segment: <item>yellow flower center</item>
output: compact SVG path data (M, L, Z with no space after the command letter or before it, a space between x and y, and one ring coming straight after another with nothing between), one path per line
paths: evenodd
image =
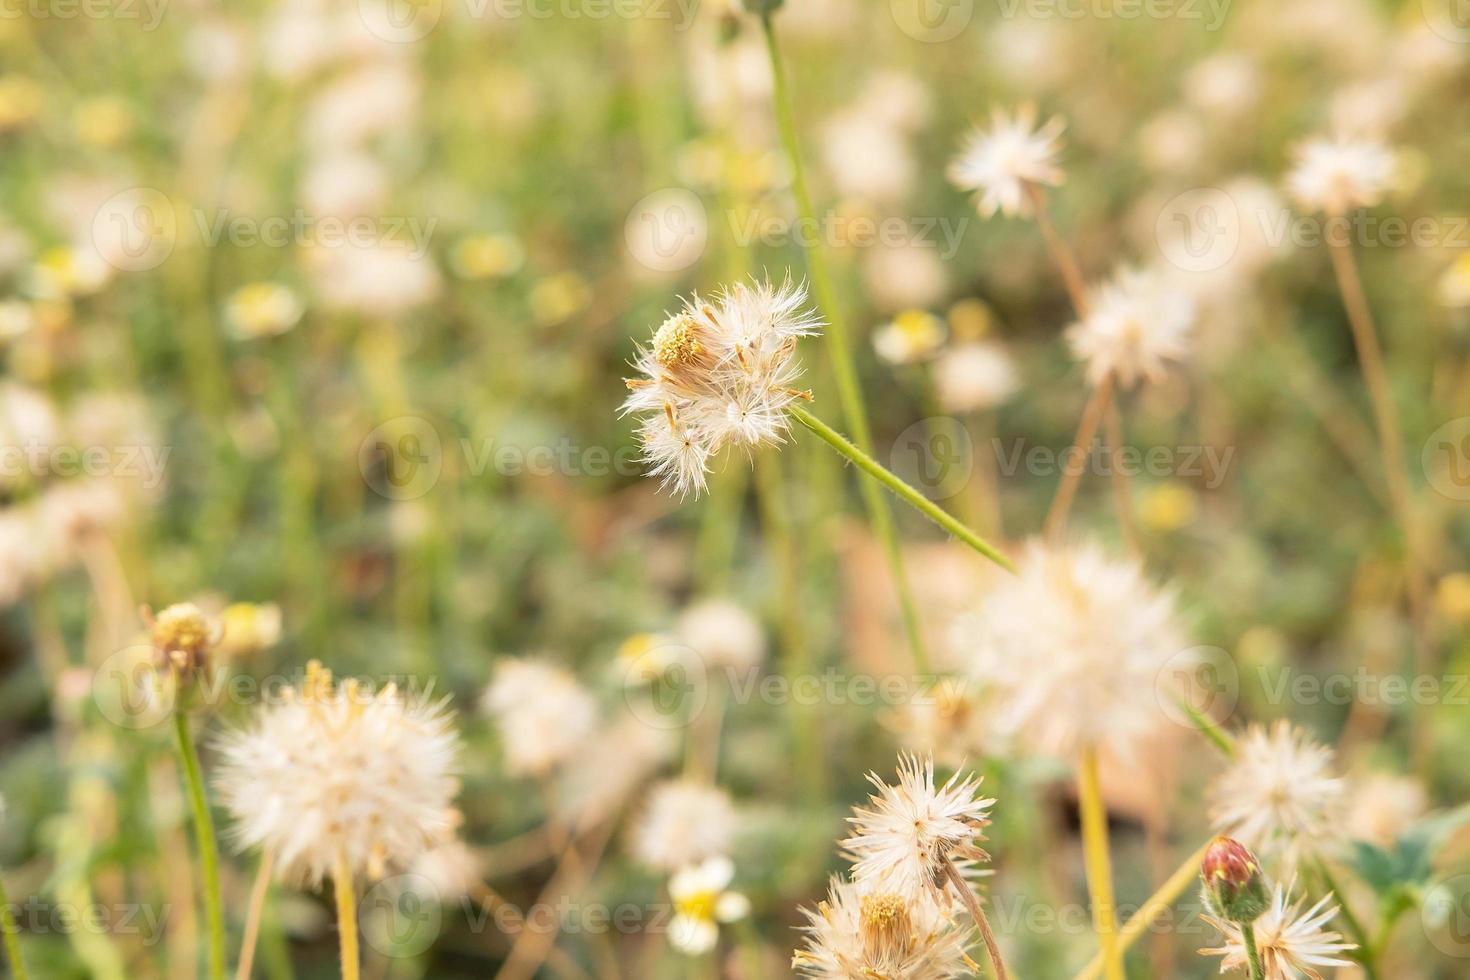
M702 890L681 897L675 900L675 909L678 914L700 921L714 921L716 907L719 896L718 892L711 890Z
M653 342L655 359L664 367L671 368L689 364L699 356L703 349L697 334L697 325L689 315L681 313L666 320L656 332Z

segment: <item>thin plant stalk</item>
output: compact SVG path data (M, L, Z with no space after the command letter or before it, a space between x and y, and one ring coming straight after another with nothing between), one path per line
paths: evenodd
M1094 924L1099 937L1106 980L1124 980L1123 952L1119 943L1108 838L1107 815L1101 792L1096 747L1088 746L1082 750L1078 768L1078 783L1087 878L1093 909Z
M1185 859L1172 875L1139 908L1118 933L1118 951L1121 956L1167 911L1185 890L1198 881L1200 864L1209 845L1207 843ZM1073 980L1096 980L1104 974L1104 955L1100 951Z
M2 879L0 879L0 929L3 933L4 944L13 977L17 980L28 980L28 973L20 946L17 926Z
M1088 448L1094 440L1112 399L1114 386L1112 376L1108 375L1102 382L1095 386L1084 409L1068 459L1075 458L1082 460L1075 469L1063 465L1062 477L1047 516L1044 528L1048 540L1056 541L1064 529L1082 476L1088 467L1085 461Z
M252 888L240 955L235 976L237 980L250 980L252 973L257 943L265 905L275 864L274 849L267 848L263 854Z
M339 943L342 980L360 980L360 956L358 936L357 905L354 880L344 852L338 850L333 873L333 880L338 919Z
M986 950L997 980L1008 980L1009 975L998 944L987 917L968 884L951 861L944 859L944 867L946 876L959 895L981 933Z
M854 442L864 453L871 454L872 441L850 342L833 282L820 247L803 243L815 297L827 320L826 340L842 413L854 436ZM889 563L909 645L917 670L928 670L928 659L917 609L907 576L892 513L878 488L860 480L860 487L872 530L881 543ZM793 193L803 223L817 228L815 211L806 181L792 103L771 12L767 11L761 18L773 80L773 94L782 142L791 167Z
M174 713L174 725L178 750L182 760L192 813L202 881L208 944L209 976L214 980L223 980L226 974L223 906L220 887L218 846L197 752L190 729L187 713L177 709Z
M823 422L801 407L794 407L789 410L795 418L835 450L876 481L875 486L881 484L943 529L1001 567L1013 572L1016 568L1009 558L974 532Z
M1254 932L1254 928L1252 922L1243 922L1241 926L1242 939L1247 958L1250 980L1264 980L1264 974Z
M1348 903L1343 891L1339 886L1325 862L1318 860L1315 864L1315 868L1328 890L1335 896L1342 920L1348 933L1359 946L1355 956L1368 980L1378 980L1377 955L1379 948L1375 946L1361 922Z
M1115 398L1105 411L1105 435L1110 449L1111 461L1111 478L1118 518L1125 542L1134 558L1142 558L1142 546L1133 511L1131 487L1131 481L1122 464L1121 456L1124 446L1121 412Z
M1063 237L1058 232L1052 220L1045 193L1038 185L1028 181L1025 186L1039 228L1047 248L1062 277L1076 314L1079 318L1087 315L1088 307L1085 282L1074 254Z

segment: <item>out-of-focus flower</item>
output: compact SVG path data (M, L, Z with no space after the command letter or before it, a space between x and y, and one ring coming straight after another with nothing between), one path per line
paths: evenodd
M1031 208L1025 184L1061 185L1065 175L1055 162L1061 146L1061 135L1066 123L1059 117L1054 117L1038 128L1036 106L1026 103L1013 114L998 108L993 110L990 128L977 130L970 135L960 154L949 167L948 177L959 189L977 191L977 208L982 216L991 217L999 211L1007 215L1029 215Z
M44 91L39 83L28 76L13 73L0 75L0 133L22 128L37 119L44 104Z
M19 339L31 331L35 324L36 318L29 303L21 300L0 300L0 343L6 343Z
M1470 251L1455 260L1440 276L1437 286L1437 295L1443 305L1451 307L1463 307L1470 306Z
M655 869L673 871L729 852L736 825L735 811L727 793L716 786L686 780L662 782L651 789L643 812L633 829L631 847L636 859Z
M1238 740L1231 767L1216 780L1211 789L1211 818L1218 832L1235 837L1268 859L1279 859L1292 871L1303 856L1328 852L1342 839L1345 783L1332 772L1333 752L1284 720L1267 729L1253 724Z
M933 756L940 765L956 768L985 749L989 736L985 713L977 697L977 684L967 678L943 677L921 696L903 703L888 721L908 750L926 756Z
M1142 160L1152 172L1164 174L1187 174L1197 167L1205 153L1206 139L1204 127L1196 114L1183 110L1168 110L1150 117L1140 129L1139 137Z
M1190 69L1184 79L1185 96L1191 104L1202 111L1232 116L1245 112L1255 105L1260 95L1260 71L1249 55L1237 52L1221 52L1205 58Z
M73 114L73 124L79 139L86 144L101 147L112 147L123 141L132 131L134 120L132 109L128 102L120 97L108 95L85 100L76 107Z
M948 273L937 248L914 243L868 249L863 262L863 270L872 299L878 308L887 311L934 306L943 302L948 286Z
M1470 623L1470 572L1456 572L1445 576L1439 582L1436 589L1436 604L1441 615L1452 622L1458 624Z
M990 307L982 300L972 297L956 301L948 310L947 317L950 329L956 341L963 342L977 340L990 335L994 330L996 318Z
M719 924L736 922L748 916L751 904L743 894L727 890L736 872L733 864L727 857L717 856L679 870L671 877L668 888L674 907L674 916L669 925L669 941L676 948L689 955L700 956L712 950L718 942Z
M989 410L1008 400L1019 389L1019 379L1012 359L1001 344L993 342L973 342L954 346L941 353L934 365L934 381L940 406L946 411L956 413L976 412Z
M899 365L916 363L932 357L944 343L948 332L944 321L926 310L911 309L899 313L893 320L879 328L873 335L873 346L879 357L891 364Z
M807 939L805 948L796 952L791 965L801 976L815 980L859 980L863 978L903 978L907 980L945 980L970 974L965 952L973 936L973 928L959 926L943 907L925 897L918 899L884 890L873 883L847 881L834 876L829 885L828 898L814 909L803 909Z
M954 628L954 647L965 657L967 674L980 686L999 733L1021 737L1028 748L1069 760L1088 745L1108 746L1126 755L1136 739L1154 733L1167 723L1158 686L1166 662L1189 646L1177 618L1173 591L1154 588L1135 561L1110 559L1093 545L1055 547L1036 542L1027 547L1016 576L1005 580L981 601L975 613L960 617Z
M1369 841L1384 847L1393 846L1401 834L1427 811L1429 804L1428 795L1422 782L1412 776L1375 772L1352 781L1345 810L1347 817L1347 835L1353 839Z
M480 280L506 277L512 275L522 267L524 260L524 249L516 236L506 233L467 236L456 243L450 255L451 268L458 277L469 280Z
M324 307L376 316L394 315L431 301L438 295L442 282L429 257L403 244L385 242L349 242L329 247L312 247L305 253L306 265L312 276L315 289Z
M316 218L337 217L348 219L380 213L390 189L390 177L385 167L377 159L357 149L335 147L314 155L301 179L299 195L304 207Z
M1276 885L1269 908L1252 924L1265 980L1306 980L1320 977L1317 967L1351 966L1350 961L1341 955L1357 948L1354 944L1344 942L1341 934L1324 928L1339 910L1336 906L1328 907L1331 896L1325 896L1309 909L1302 913L1303 900L1290 900L1295 880L1285 887ZM1223 947L1200 950L1202 955L1222 957L1221 973L1245 969L1248 963L1242 928L1239 924L1206 915L1206 919L1224 934Z
M200 608L192 603L179 603L169 606L154 615L145 611L152 645L158 664L178 674L190 674L205 666L206 659L220 638L220 625L206 616Z
M282 631L282 619L280 607L273 603L260 604L240 602L227 605L220 615L221 633L218 645L219 651L227 657L244 657L254 655L270 648L278 642Z
M595 730L597 719L597 702L569 671L549 663L532 659L505 659L498 665L494 679L483 697L483 707L496 721L503 743L508 771L514 775L543 776L572 756Z
M629 714L622 717L586 742L582 749L573 755L563 768L555 798L559 817L567 824L591 825L614 814L671 755L673 747L670 733Z
M304 307L296 293L282 284L270 282L258 282L241 287L231 294L226 302L225 317L232 331L238 338L251 339L277 336L293 328L303 315Z
M1182 360L1188 352L1187 338L1195 322L1195 305L1191 297L1156 273L1123 268L1108 282L1093 290L1087 317L1068 328L1067 339L1075 357L1085 363L1088 379L1094 386L1111 377L1121 386L1128 389L1141 380L1156 383L1165 377L1170 363Z
M1297 147L1294 156L1294 166L1287 176L1286 185L1290 194L1305 211L1324 211L1330 216L1342 215L1355 208L1375 206L1382 198L1394 176L1394 156L1386 146L1374 140L1339 137L1331 139L1319 138L1310 140Z
M874 772L867 777L879 792L871 797L868 808L856 808L850 820L854 833L841 843L853 862L853 878L883 892L894 893L915 904L926 898L942 906L949 904L944 896L948 881L946 864L954 864L957 870L968 871L975 862L989 859L981 846L994 799L979 796L980 779L955 773L941 786L936 787L933 760L907 755L899 757L897 785L888 785Z
M592 288L580 274L572 271L567 271L539 279L532 285L529 300L533 315L539 324L552 325L566 320L586 309L593 298Z
M1176 531L1190 524L1197 513L1197 494L1187 485L1176 480L1146 486L1139 495L1138 514L1141 523L1150 530L1161 532Z
M760 665L766 654L766 638L760 623L746 608L730 600L714 598L700 601L681 613L674 626L675 636L695 652L708 670L728 669L737 672L746 672Z
M827 120L821 130L823 159L837 189L843 195L878 201L897 201L911 189L917 170L917 164L907 143L907 137L861 107L842 112Z
M710 302L695 296L658 328L648 346L640 348L635 363L642 377L627 380L630 393L621 411L641 415L640 437L651 475L679 494L704 491L709 459L727 445L752 447L783 442L790 405L811 395L794 387L802 374L794 355L798 338L818 331L821 321L806 308L806 290L789 282L778 288L767 283L736 284Z
M37 259L30 271L30 288L33 294L42 298L52 298L90 295L99 291L111 279L113 270L95 249L83 246L73 247L60 246L46 250Z
M446 906L451 906L474 893L483 884L481 858L455 834L445 841L421 853L410 865L405 881L410 887L426 886L426 893L420 893L417 897ZM451 819L456 826L461 819L457 811L452 811Z
M330 671L312 660L301 688L287 688L281 701L260 709L250 727L220 739L220 763L215 782L222 803L235 817L234 835L241 845L273 851L282 880L316 886L328 875L379 878L390 868L404 868L454 832L453 799L460 785L455 777L460 745L446 704L404 695L392 683L373 693L352 679L336 684Z
M324 147L345 147L358 146L376 135L404 128L412 123L419 103L420 82L410 63L400 60L369 63L335 80L316 97L309 109L305 132L311 143Z

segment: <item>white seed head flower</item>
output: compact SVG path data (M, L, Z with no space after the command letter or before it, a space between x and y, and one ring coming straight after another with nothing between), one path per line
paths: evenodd
M672 754L674 746L670 731L650 725L629 712L588 741L563 767L555 796L558 816L568 825L578 822L588 827L614 814L633 794Z
M1019 378L1013 361L1002 345L992 342L973 342L954 346L941 354L934 364L934 381L940 405L945 411L959 413L984 411L995 407L1009 399L1019 389Z
M1235 838L1267 859L1281 859L1291 871L1302 857L1328 850L1341 839L1346 782L1333 773L1333 751L1283 720L1268 729L1254 724L1237 740L1233 764L1216 780L1211 789L1211 817L1217 831Z
M733 863L725 856L717 856L681 869L672 876L668 886L675 913L669 927L669 941L677 949L689 955L698 956L710 952L718 942L719 924L736 922L748 916L751 904L744 895L728 890L736 872Z
M1085 363L1088 380L1096 386L1111 375L1125 389L1142 380L1155 384L1164 378L1171 363L1181 361L1188 352L1188 337L1195 323L1196 305L1191 295L1158 273L1125 268L1118 271L1112 279L1093 290L1088 315L1068 329L1067 338L1074 357Z
M1252 924L1265 980L1323 980L1318 967L1350 966L1351 962L1342 955L1357 948L1355 944L1344 942L1341 934L1324 928L1338 911L1337 906L1327 907L1331 896L1325 896L1309 909L1302 911L1303 900L1290 900L1296 885L1294 879L1287 887L1275 886L1270 907ZM1206 919L1224 934L1224 946L1199 950L1202 955L1223 957L1220 973L1246 969L1248 962L1241 925L1206 915Z
M1070 761L1085 746L1107 746L1126 756L1136 739L1158 731L1167 724L1158 687L1163 667L1188 646L1177 620L1174 595L1151 584L1136 561L1110 559L1095 545L1049 546L1036 541L1025 550L1016 576L1007 579L981 601L975 612L958 617L953 628L953 646L965 659L965 669L980 686L983 699L990 705L997 733L1023 739L1027 748Z
M660 783L651 790L643 813L633 830L632 849L638 859L653 868L670 872L729 852L736 825L735 811L727 792L712 785L680 780Z
M405 695L391 684L371 693L352 680L336 684L330 671L312 661L300 688L287 688L280 701L260 709L251 727L225 735L220 742L221 762L215 781L221 801L235 818L234 836L241 846L272 850L284 881L318 886L339 861L353 874L379 878L388 868L404 868L454 830L452 802L459 785L455 774L460 743L445 702Z
M930 312L919 309L910 309L900 313L874 333L872 340L875 351L884 361L896 365L912 364L929 359L938 351L946 339L948 331L944 321Z
M854 864L852 878L915 901L925 897L943 906L947 879L946 864L953 861L960 870L968 871L973 863L989 858L980 846L994 799L977 796L981 779L971 776L962 779L957 771L943 786L936 786L933 760L905 754L899 758L897 785L889 785L873 772L867 776L879 792L870 798L869 808L856 808L850 820L854 833L841 843Z
M675 636L695 652L706 669L745 672L759 665L766 656L766 637L759 621L745 607L726 599L705 599L691 606L678 617L674 629Z
M596 701L569 671L540 659L505 659L498 665L494 679L483 696L482 707L496 722L503 744L508 771L513 775L543 776L570 757L583 745L595 730L598 714Z
M237 289L227 300L225 311L226 319L234 335L242 339L254 339L275 336L286 332L296 325L304 311L303 303L292 289L278 283L268 282L256 282Z
M1304 210L1323 211L1330 216L1341 215L1355 208L1375 206L1382 198L1394 177L1395 159L1389 148L1376 140L1339 137L1333 139L1319 138L1308 141L1295 148L1295 163L1286 180L1287 190Z
M753 447L782 442L789 423L786 413L794 402L810 398L810 394L795 387L802 373L795 356L798 338L818 332L822 321L806 307L806 289L789 281L778 287L764 282L735 284L709 302L696 295L657 329L649 345L640 349L633 364L642 376L626 380L630 393L621 410L643 416L639 434L650 473L680 495L705 490L709 459L727 445Z
M999 210L1009 216L1030 215L1031 207L1025 184L1061 185L1065 176L1055 162L1065 124L1061 117L1054 117L1038 128L1036 106L1025 103L1013 114L995 108L989 129L978 129L970 135L960 154L951 164L948 171L949 179L960 189L977 191L977 207L982 216L991 217Z
M813 909L803 909L807 939L805 948L795 953L791 966L802 976L816 980L872 980L876 978L901 978L905 980L945 980L970 973L965 954L974 930L960 925L926 897L914 897L888 891L873 883L845 881L835 877L830 881L828 899Z

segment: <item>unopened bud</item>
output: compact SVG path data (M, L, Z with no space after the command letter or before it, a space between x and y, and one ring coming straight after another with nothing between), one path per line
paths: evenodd
M1217 837L1206 850L1201 866L1201 872L1205 899L1212 912L1224 919L1238 923L1249 923L1260 917L1269 905L1269 896L1257 859L1251 851L1239 842L1227 837Z

